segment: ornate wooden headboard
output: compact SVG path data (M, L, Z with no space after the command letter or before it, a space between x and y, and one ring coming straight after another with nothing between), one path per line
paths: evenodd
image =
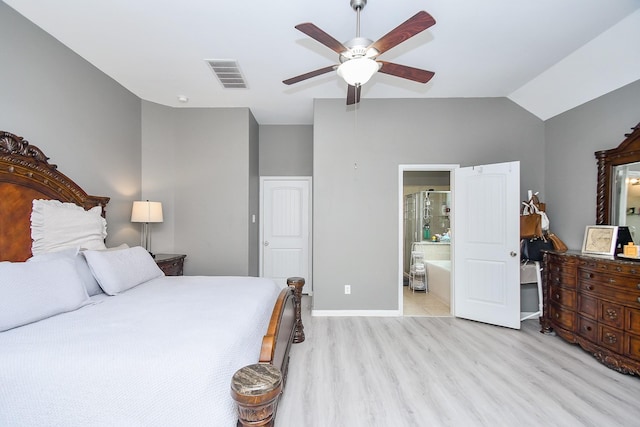
M33 199L55 199L64 202L72 202L87 209L99 205L103 207L103 216L110 197L90 196L78 185L58 170L56 165L48 163L49 158L37 147L20 137L8 132L0 131L0 261L23 261L31 256L31 240L30 219Z

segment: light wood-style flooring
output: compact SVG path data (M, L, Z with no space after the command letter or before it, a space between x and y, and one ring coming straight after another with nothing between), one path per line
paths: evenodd
M293 345L287 385L279 405L276 427L324 427L503 426L563 426L640 426L640 378L624 375L607 368L578 347L565 342L558 337L540 334L538 320L527 320L520 331L449 317L399 317L395 318L337 317L310 317L310 297L304 296L303 307L306 341Z
M413 292L408 286L403 286L403 314L406 316L450 316L450 306L431 293L420 291Z

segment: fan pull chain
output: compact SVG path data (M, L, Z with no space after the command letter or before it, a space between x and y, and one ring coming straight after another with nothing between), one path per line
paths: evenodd
M354 161L354 171L358 170L358 166L357 155L359 152L360 147L358 135L359 135L358 130L358 117L359 103L354 105L354 139L355 143L353 148L355 152L356 156L355 155L356 159Z

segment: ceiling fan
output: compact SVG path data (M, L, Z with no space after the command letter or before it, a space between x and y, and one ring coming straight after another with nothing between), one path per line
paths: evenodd
M341 43L312 23L306 23L298 24L295 28L338 53L340 64L333 65L312 71L283 81L283 83L289 85L336 70L338 75L343 78L348 85L347 98L347 105L357 104L360 100L361 86L367 82L377 71L402 78L422 83L426 83L434 76L433 72L394 63L378 60L378 56L435 24L435 19L428 13L424 11L419 12L375 42L369 39L360 37L360 12L366 4L368 0L350 0L350 4L357 14L356 37L344 43Z

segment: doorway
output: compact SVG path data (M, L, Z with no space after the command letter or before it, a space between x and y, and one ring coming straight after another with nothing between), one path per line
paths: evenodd
M451 270L451 243L449 238L450 220L449 216L451 196L451 174L459 165L438 164L434 165L399 165L399 202L400 206L399 245L399 311L405 316L421 316L434 317L451 316L453 312Z

